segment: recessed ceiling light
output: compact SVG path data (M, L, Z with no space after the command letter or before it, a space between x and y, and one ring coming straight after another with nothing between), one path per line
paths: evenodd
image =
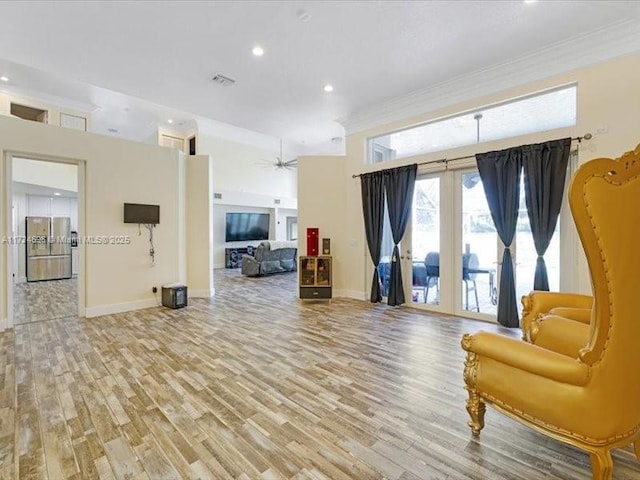
M537 0L524 0L524 3L527 4L532 4L537 2Z
M55 197L56 196L60 196L62 194L58 192L54 192Z
M9 78L5 76L0 76L0 81L7 82L9 81Z
M328 92L333 92L334 89L332 85L328 84L324 86L324 91L330 93Z
M252 52L254 56L262 56L264 53L264 51L262 47L258 45L257 45L252 48Z
M166 121L170 124L173 124L174 120L173 122L173 119L169 119Z

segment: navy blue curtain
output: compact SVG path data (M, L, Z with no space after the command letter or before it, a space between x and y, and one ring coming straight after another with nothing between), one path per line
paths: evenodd
M505 247L503 254L499 288L497 319L500 324L507 327L519 327L519 320L517 308L513 266L510 248L515 234L518 216L520 188L520 178L523 150L521 146L510 149L485 153L476 155L478 168L493 221L499 236Z
M371 286L370 301L373 303L379 303L382 299L378 267L380 260L383 230L384 208L384 171L375 172L361 175L361 189L363 212L365 227L366 238L371 258L375 267Z
M544 256L555 230L562 203L568 162L571 145L571 138L567 138L534 145L523 146L523 160L525 195L527 210L536 251L538 255L536 265L534 280L534 290L549 290L548 276Z
M389 217L394 245L393 253L391 261L391 270L388 297L388 304L394 306L403 304L405 301L398 245L403 236L411 214L413 195L418 164L414 164L384 171L384 180Z

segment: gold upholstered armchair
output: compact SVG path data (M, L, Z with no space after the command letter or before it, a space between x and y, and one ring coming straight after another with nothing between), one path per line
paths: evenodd
M633 443L636 456L640 458L640 326L637 297L637 273L640 269L640 256L637 251L640 227L640 144L634 152L629 152L616 161L609 159L596 159L581 166L572 181L569 193L570 206L588 261L594 294L587 337L582 347L571 356L533 344L486 332L463 336L462 346L467 352L464 371L464 379L468 393L467 410L471 418L469 425L474 435L478 435L483 427L486 404L548 436L581 448L590 454L594 480L611 480L613 466L610 450Z
M547 349L575 357L580 349L586 344L589 336L593 301L592 296L569 293L538 291L532 291L530 294L522 297L523 312L521 323L523 340L530 342Z

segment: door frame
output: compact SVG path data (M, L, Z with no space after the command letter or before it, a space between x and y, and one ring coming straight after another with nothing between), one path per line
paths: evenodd
M0 290L0 331L14 327L13 283L13 249L10 241L13 231L12 211L13 203L13 175L12 162L14 157L25 158L47 162L73 164L77 166L78 186L78 223L77 230L79 239L85 238L86 164L84 160L43 155L25 152L5 151L1 158L4 178L0 185L0 236L3 240L4 251L0 258L0 276L5 279L5 288ZM78 241L79 260L78 273L78 296L77 301L79 317L84 317L86 313L86 277L85 273L86 255L84 242Z
M463 292L461 287L462 281L462 255L454 255L453 252L462 252L462 188L461 177L463 173L478 169L474 157L468 159L455 161L455 166L449 166L445 160L419 165L416 179L438 175L445 180L440 187L441 218L449 227L441 225L440 272L447 270L448 275L441 276L441 296L439 305L428 305L412 302L412 255L406 253L408 249L402 246L412 239L413 215L408 224L404 236L399 246L402 258L403 285L407 301L403 306L426 311L497 323L497 316L462 309ZM560 291L580 291L579 266L580 261L585 262L567 200L567 195L570 181L579 163L578 154L571 154L563 202L558 221L560 225ZM498 236L496 244L496 271L494 279L495 287L499 289L499 283L504 246ZM369 252L365 250L365 291L364 298L367 299L374 267L370 260ZM515 241L511 248L514 261L518 262ZM441 247L453 244L453 250ZM416 157L415 161L420 161L424 157Z
M416 181L422 179L440 177L440 217L441 221L440 230L440 300L438 305L416 303L412 301L411 294L405 295L408 300L405 306L436 313L458 316L495 323L497 319L495 315L463 309L462 269L462 254L458 255L454 252L463 252L462 235L462 185L461 178L463 174L472 171L477 171L477 165L474 159L456 162L455 168L451 168L444 162L423 165L419 166ZM403 265L403 285L406 292L412 292L412 266L413 260L405 258ZM500 267L499 260L504 248L498 236L496 245L497 259L495 279L496 288L500 273ZM412 238L413 218L412 214L403 238L406 244ZM402 252L409 250L405 248Z

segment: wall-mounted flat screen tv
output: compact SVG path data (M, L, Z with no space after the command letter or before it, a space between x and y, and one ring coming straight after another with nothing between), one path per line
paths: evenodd
M136 204L130 203L124 203L124 223L151 224L155 225L159 223L160 214L159 212L160 206L158 205Z
M262 213L226 213L226 229L225 242L259 240L267 240L269 237L269 231L270 215Z

